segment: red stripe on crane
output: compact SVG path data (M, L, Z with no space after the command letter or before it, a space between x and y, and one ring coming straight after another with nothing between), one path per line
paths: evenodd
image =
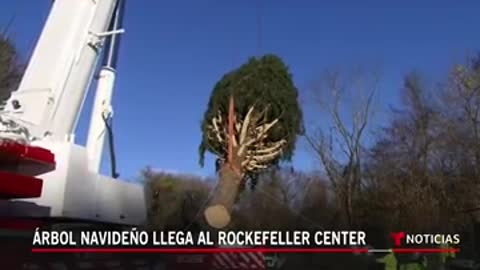
M54 155L50 150L35 146L31 146L22 144L14 141L8 140L3 140L0 144L0 149L1 157L3 158L12 160L13 159L30 160L32 161L46 164L51 165L55 164L55 159Z
M8 172L0 172L0 198L6 199L17 198L36 198L41 196L43 181L40 179L33 177L20 175Z

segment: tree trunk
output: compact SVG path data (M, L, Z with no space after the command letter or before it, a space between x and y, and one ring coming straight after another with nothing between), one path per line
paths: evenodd
M352 183L349 182L348 184L347 182L346 207L347 223L348 229L352 229L353 223L353 210L352 199L353 195L352 188Z
M228 123L228 158L226 163L222 167L219 173L219 182L210 202L204 213L207 223L214 228L219 229L226 227L230 223L232 210L238 196L240 187L242 180L242 165L242 158L237 155L237 146L234 145L235 129L235 122L234 99L231 95L229 104Z
M226 227L230 223L232 210L237 198L240 186L242 180L240 175L228 164L225 164L219 172L220 178L217 187L209 204L204 213L207 223L214 228L219 229Z

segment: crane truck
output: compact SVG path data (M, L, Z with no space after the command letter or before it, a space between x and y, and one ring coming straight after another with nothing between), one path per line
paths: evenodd
M18 232L24 232L31 244L31 234L34 229L41 226L53 229L83 229L107 227L125 229L145 224L147 217L147 200L143 186L119 180L113 165L111 176L100 175L100 169L105 140L111 138L111 122L113 111L111 102L116 74L116 67L120 36L123 32L122 23L125 0L55 0L19 86L11 95L0 115L0 235L2 243L2 265L10 269L51 269L56 267L60 269L101 269L119 268L118 261L103 261L106 265L88 265L89 260L83 261L86 265L69 265L64 262L47 262L47 268L39 267L38 262L25 265L24 257L12 260L23 251L17 248L19 243ZM89 89L96 74L98 77L89 126L86 145L80 145L75 142L75 131ZM197 267L201 265L207 269L213 269L209 261L222 257L220 264L233 264L236 258L226 260L227 256L208 256L191 257L187 259L202 258L202 263L178 261L181 257L174 257L174 269ZM123 265L124 269L151 269L152 264ZM252 269L263 269L262 255L247 254L261 263Z
M82 226L97 224L125 227L142 225L146 219L146 206L143 186L117 179L118 175L106 176L99 173L105 141L108 137L113 111L111 101L115 82L117 54L122 28L122 16L126 3L121 0L55 0L17 90L12 93L0 115L0 227L4 237L23 231L28 232L41 225L52 228ZM98 77L86 144L81 146L75 142L75 130L89 89L95 76ZM15 249L3 242L2 246L18 253ZM1 257L10 258L3 252ZM12 240L11 245L18 241Z

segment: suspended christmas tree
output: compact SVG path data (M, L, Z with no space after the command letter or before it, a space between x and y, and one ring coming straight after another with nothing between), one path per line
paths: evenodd
M203 136L200 146L200 162L203 167L204 154L207 150L217 156L219 163L219 182L208 207L205 211L205 218L212 227L223 228L230 222L230 213L238 195L242 190L247 176L254 176L266 169L283 161L291 160L295 147L297 136L303 134L303 118L301 108L298 101L298 93L287 67L280 58L274 55L266 55L258 59L251 58L248 62L237 69L225 75L214 87L201 127Z

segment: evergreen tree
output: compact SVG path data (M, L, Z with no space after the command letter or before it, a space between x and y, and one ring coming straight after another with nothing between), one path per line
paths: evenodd
M215 227L223 227L230 222L230 211L247 178L256 179L256 175L282 161L290 161L294 153L297 136L303 134L303 115L298 100L298 93L287 67L280 58L274 55L266 55L258 59L252 57L248 62L237 69L226 74L214 87L201 126L203 137L199 148L200 154L200 162L203 167L204 154L207 150L218 157L217 166L220 177L218 189L205 213L208 222Z

